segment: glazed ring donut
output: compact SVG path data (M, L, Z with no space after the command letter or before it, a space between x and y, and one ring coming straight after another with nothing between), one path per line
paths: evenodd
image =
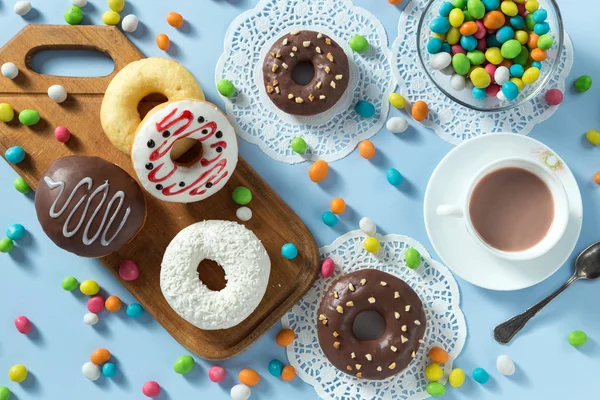
M101 122L103 130L114 146L129 155L135 132L141 120L137 107L142 99L150 94L157 93L163 94L170 102L185 99L195 99L204 100L204 94L193 75L179 63L168 59L153 57L130 63L116 74L106 90L101 107ZM180 153L186 152L184 148Z
M268 284L270 272L270 260L266 251L259 239L250 230L237 223L228 221L211 220L196 223L180 231L167 248L161 264L160 284L163 295L174 311L184 319L198 328L207 330L228 329L245 320L256 308L262 300ZM212 291L199 280L197 269L201 261L206 259L213 260L221 266L225 272L227 283L226 287L220 291Z
M325 355L334 366L345 373L359 378L382 380L399 373L406 368L415 356L426 329L426 318L422 302L416 293L403 281L394 276L375 269L365 269L343 276L333 283L323 297L318 312L318 336L320 345ZM375 311L386 321L382 336L374 340L360 340L355 333L355 318L364 311Z
M264 83L268 96L277 107L288 114L304 116L311 116L325 112L335 105L341 98L348 87L350 69L348 59L343 49L333 40L318 32L304 30L292 32L277 40L268 53L263 64L263 71ZM293 78L294 70L298 64L309 62L314 68L314 78L306 85L301 85L295 82Z
M133 143L131 155L135 171L143 187L153 196L165 201L187 203L203 200L219 191L231 177L238 161L237 138L233 127L223 113L214 104L196 100L184 100L161 104L153 109L139 126ZM202 144L202 155L200 160L192 164L179 165L172 160L171 152L180 139L194 139Z

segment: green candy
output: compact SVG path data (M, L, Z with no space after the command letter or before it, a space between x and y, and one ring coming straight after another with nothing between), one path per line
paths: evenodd
M5 386L0 386L0 400L9 400L11 395L11 393L9 389Z
M62 282L62 288L66 291L72 291L76 289L79 285L79 283L76 278L75 278L71 276L64 278Z
M485 60L485 55L482 51L478 50L474 50L467 53L467 57L472 65L481 65Z
M575 83L575 89L579 92L583 93L590 89L592 85L592 79L591 77L587 75L583 75L578 78Z
M293 139L292 138L291 146L292 150L297 153L299 154L303 154L307 149L307 145L304 139L302 138L297 137Z
M406 250L405 255L405 262L408 267L412 269L417 269L421 264L421 258L420 254L417 250L413 248L410 248Z
M23 178L20 177L15 180L13 184L15 189L19 192L23 194L25 194L29 193L30 189L29 185L27 183Z
M28 109L24 109L26 110L21 111L19 115L19 121L24 125L28 126L32 126L36 124L40 121L40 116L38 112L34 110Z
M513 62L520 65L525 66L529 58L529 52L527 48L523 46L521 48L520 54L513 58Z
M217 88L218 90L221 95L229 98L233 97L235 93L235 87L231 81L224 79L217 82Z
M543 50L548 50L552 47L553 43L553 38L552 36L548 34L544 34L539 37L537 43L538 48L539 48Z
M485 13L485 7L482 1L480 0L468 0L467 5L467 9L471 15L474 19L481 19L484 17Z
M72 6L66 10L64 14L64 18L67 23L71 25L76 25L80 23L82 21L83 17L83 13L81 9L77 6Z
M4 238L0 240L0 253L7 253L11 252L14 248L14 243L11 239L7 238Z
M588 338L587 334L585 332L578 330L571 332L568 337L568 343L575 347L580 347L584 345L587 342Z
M349 44L352 50L359 53L363 53L369 49L369 43L365 37L363 36L357 35L355 36L354 36L350 39Z
M249 203L252 199L252 195L251 191L247 188L242 186L235 188L232 193L232 197L235 203L239 204L240 205L245 205Z
M195 365L195 360L190 356L181 356L175 361L174 366L174 371L179 374L183 375L188 373L191 372Z
M464 22L468 22L473 21L475 20L471 14L468 10L464 10L463 12L464 16Z
M452 58L452 65L455 72L460 75L467 75L470 69L471 65L469 60L466 55L461 53L456 53Z
M467 0L451 0L451 4L456 8L463 9L465 8L467 4Z
M446 390L445 386L437 382L431 382L427 384L426 389L427 393L433 397L440 397L446 394Z
M526 26L529 31L533 31L534 28L536 23L534 19L533 20L533 15L532 13L528 13L525 17L525 22Z
M522 47L520 43L516 40L515 39L511 39L502 44L501 51L502 56L506 59L513 59L520 55L522 49L520 48Z

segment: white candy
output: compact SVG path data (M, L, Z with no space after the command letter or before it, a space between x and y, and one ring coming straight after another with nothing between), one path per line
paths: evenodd
M499 86L500 84L500 86L509 81L510 77L510 72L508 68L504 66L501 66L496 69L494 76L494 79Z
M441 70L449 66L452 60L452 56L448 53L444 52L440 52L440 53L435 54L431 57L430 64L432 69L437 70Z
M513 375L515 373L516 369L515 365L512 359L507 355L502 355L497 358L497 360L496 365L497 369L502 375L509 376Z
M376 233L376 226L374 222L369 218L368 217L364 217L360 220L359 224L360 230L369 236L374 236Z
M463 91L461 90L465 89L466 84L466 80L464 76L457 74L453 74L450 81L452 88L458 91Z
M55 102L57 103L61 103L65 101L66 100L68 95L66 90L63 86L59 85L53 85L49 87L47 92L49 97Z
M86 362L82 367L82 372L84 376L88 379L92 381L95 381L100 378L101 374L101 372L100 367L96 365L91 362Z
M252 211L250 208L246 207L241 207L236 210L236 215L238 219L245 222L251 219L252 217Z
M231 398L233 400L248 400L251 395L251 388L243 384L239 384L234 386L233 386L230 392Z
M128 14L130 15L125 16L122 21L122 27L123 31L128 32L130 33L135 31L137 29L139 21L137 16L133 14Z
M400 117L394 117L390 119L386 122L386 127L390 132L395 133L401 133L407 130L408 126L408 121L406 118Z
M16 14L22 16L26 15L32 8L31 2L27 1L19 1L15 4L13 9Z
M454 67L453 69L452 65L450 65L444 68L440 71L441 73L447 76L453 76L451 75L455 74Z
M87 0L71 0L71 3L75 6L79 7L83 7L86 6L87 2Z
M1 70L3 76L10 79L14 79L18 76L19 72L18 68L15 64L11 62L7 62L2 65Z
M83 320L83 321L86 325L90 325L90 326L94 325L98 323L99 319L98 315L94 313L88 313L84 315Z
M502 91L503 90L500 90L497 95L497 98L501 101L506 101L507 99Z

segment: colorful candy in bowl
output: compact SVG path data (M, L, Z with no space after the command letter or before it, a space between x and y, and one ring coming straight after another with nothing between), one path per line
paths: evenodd
M480 111L501 111L510 109L530 100L540 93L553 75L560 60L563 44L563 25L561 15L555 0L431 0L423 10L418 29L418 54L424 70L436 86L447 96L463 106Z

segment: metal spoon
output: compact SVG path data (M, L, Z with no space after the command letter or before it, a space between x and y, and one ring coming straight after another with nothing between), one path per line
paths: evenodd
M546 298L522 313L497 326L494 330L494 337L496 341L502 344L508 344L520 330L524 328L528 321L536 315L548 304L572 284L579 280L594 280L600 278L600 241L591 245L582 251L576 259L574 275L560 288Z

